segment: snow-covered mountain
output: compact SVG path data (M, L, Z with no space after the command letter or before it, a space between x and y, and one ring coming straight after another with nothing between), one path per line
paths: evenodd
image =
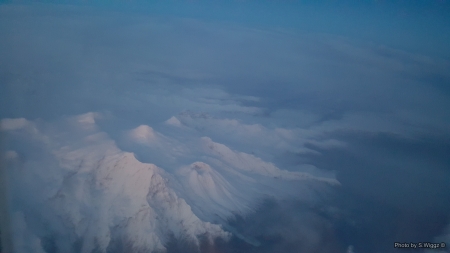
M240 194L236 188L232 185L219 173L212 168L207 164L203 162L196 162L180 169L176 173L183 187L186 191L186 196L191 199L195 208L197 208L200 213L203 213L202 207L207 207L208 212L224 219L233 215L233 213L244 213L251 210L249 205L250 199L247 198L245 194Z
M336 184L335 179L321 179L308 174L282 170L256 156L236 151L207 137L193 137L187 141L178 141L175 136L165 136L149 126L142 125L124 134L129 147L134 145L151 154L165 154L173 160L165 168L158 164L140 162L133 153L125 151L106 133L102 131L96 121L102 116L94 112L62 119L54 122L30 121L23 119L3 119L1 123L2 131L7 133L7 152L3 154L8 164L10 180L13 185L11 189L13 221L18 224L14 239L17 252L46 252L50 247L59 252L110 252L114 249L118 251L143 252L163 251L170 238L180 239L199 245L202 237L212 244L215 238L229 239L231 235L219 224L235 214L245 215L254 209L258 201L268 194L284 194L275 190L280 179L285 182L303 180ZM172 118L176 128L182 126Z

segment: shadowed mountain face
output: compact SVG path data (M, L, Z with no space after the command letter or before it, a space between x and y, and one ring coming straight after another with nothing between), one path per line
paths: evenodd
M133 3L117 1L111 4L75 2L70 4L10 2L0 4L0 121L3 192L2 223L3 247L15 252L56 253L185 252L312 252L363 253L398 252L393 242L450 242L450 94L449 5L447 1L367 1L363 3L324 1L257 2L244 1ZM431 251L443 253L449 248Z

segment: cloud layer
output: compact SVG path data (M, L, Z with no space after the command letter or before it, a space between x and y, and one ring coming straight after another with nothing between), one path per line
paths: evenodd
M110 12L89 7L28 5L1 5L0 10L1 35L0 46L0 127L5 138L3 154L11 179L13 236L17 252L67 252L169 250L185 240L192 244L194 250L234 252L299 252L392 252L390 240L449 239L444 225L427 225L426 220L444 224L449 222L450 207L441 200L448 199L448 147L450 115L449 61L376 44L328 34L306 33L280 28L262 29L194 19L121 12ZM206 250L203 243L217 242ZM414 214L406 216L406 210L416 210Z

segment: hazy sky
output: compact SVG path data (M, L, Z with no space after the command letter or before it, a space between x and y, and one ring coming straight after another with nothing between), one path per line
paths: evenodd
M31 249L47 252L77 251L72 244L89 252L94 236L106 234L101 218L84 238L74 236L83 228L67 228L63 221L50 222L52 215L73 215L61 206L67 205L94 220L112 205L108 198L117 194L134 203L139 198L116 192L114 188L100 196L98 208L89 206L89 200L95 200L96 190L79 196L87 179L83 176L67 179L78 162L86 161L86 178L102 157L132 151L139 162L154 164L161 178L167 178L170 191L192 208L196 232L211 229L206 222L216 223L235 236L228 242L217 242L215 248L203 248L203 252L218 250L222 252L397 252L393 242L449 242L450 204L450 87L450 3L446 1L381 1L157 1L150 3L142 1L45 2L7 1L0 4L0 116L4 142L2 154L11 171L12 213L16 242L24 252ZM181 252L177 238L164 239L149 232L154 246L161 240L169 252ZM56 203L50 197L58 189L71 198ZM223 188L213 194L200 187L211 182ZM121 252L113 239L111 244L97 244L113 252ZM192 181L192 170L204 175L200 181ZM150 201L150 206L158 212L160 204ZM154 228L140 227L142 236ZM296 181L305 175L309 173L306 180Z

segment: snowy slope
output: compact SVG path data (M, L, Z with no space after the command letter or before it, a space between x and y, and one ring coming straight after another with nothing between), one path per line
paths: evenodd
M164 251L166 243L172 238L184 240L199 245L199 238L207 238L211 244L215 238L229 239L231 234L222 228L226 220L237 214L245 215L255 210L260 200L268 196L282 197L294 191L298 197L301 191L309 197L308 184L329 185L339 184L335 179L316 177L306 173L283 170L257 156L235 150L208 137L204 137L194 128L180 124L174 117L163 125L169 129L163 134L146 124L127 131L118 140L120 145L101 129L97 122L103 115L96 113L87 113L50 122L21 119L2 119L1 124L2 130L8 134L7 152L3 154L9 164L13 197L12 207L16 223L22 229L16 239L18 252L34 251L43 253L50 237L58 252L108 252L112 250L138 252ZM124 147L139 151L149 163L144 163L131 152L123 151Z
M274 164L266 162L261 159L250 154L234 151L224 145L213 141L207 137L202 137L202 144L205 152L220 159L228 165L239 170L270 177L288 180L314 180L323 181L332 184L339 184L338 180L315 177L307 173L293 172L279 169Z
M68 134L66 128L62 132L52 126L51 132L30 133L21 127L15 134L32 139L38 136L46 139L47 143L38 140L41 151L52 154L44 160L27 161L22 164L24 172L35 174L53 174L48 178L42 177L40 182L28 180L20 175L12 173L14 181L21 184L20 188L35 191L29 196L24 195L26 191L16 191L14 197L24 199L31 196L43 202L42 209L21 211L26 215L40 216L44 219L41 225L47 224L52 233L67 234L69 244L74 244L82 238L81 252L91 252L95 249L105 253L110 245L127 244L130 249L151 251L162 250L170 235L198 243L198 237L206 235L210 239L221 237L226 239L230 236L217 225L201 221L192 211L189 205L168 186L163 170L152 164L141 163L130 153L121 151L107 135L97 130L91 115L82 115L76 119L72 118L61 125L69 123L74 130L71 139L64 142L58 139ZM54 182L60 182L51 195L46 191L40 191L36 185ZM58 251L73 252L77 251L61 244ZM57 162L60 169L48 170L46 165ZM9 150L9 159L15 159L13 152ZM20 210L25 207L18 204L13 207ZM43 249L36 248L36 252Z
M244 194L239 193L237 189L230 184L223 176L212 168L207 164L203 162L195 162L188 166L182 168L177 171L177 175L186 192L189 199L193 200L193 204L199 207L208 207L207 211L224 219L233 215L233 213L244 213L252 209L248 205L250 201Z

